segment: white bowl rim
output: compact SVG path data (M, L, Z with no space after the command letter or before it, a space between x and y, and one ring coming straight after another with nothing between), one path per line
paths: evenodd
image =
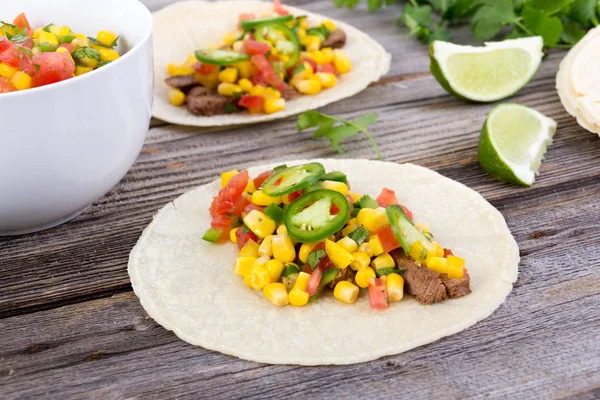
M120 64L122 60L126 60L134 56L132 55L138 52L141 47L145 44L152 35L153 31L153 19L151 11L139 0L121 0L122 2L129 1L141 5L148 23L148 28L141 38L131 49L114 61L99 69L95 70L90 73L42 86L29 89L4 93L0 93L0 102L4 99L13 99L19 96L29 96L30 92L37 93L46 90L52 90L56 87L63 87L67 85L76 84L77 82L81 82L85 79L90 79L108 69L115 68L112 64Z

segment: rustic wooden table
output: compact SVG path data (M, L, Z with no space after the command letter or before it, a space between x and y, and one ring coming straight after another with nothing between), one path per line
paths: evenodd
M557 120L559 128L534 187L523 188L497 182L484 173L478 165L476 148L480 127L493 105L471 105L446 94L428 72L427 50L395 25L400 7L373 16L362 9L352 11L336 9L329 0L287 2L348 22L373 36L394 56L390 74L358 95L326 107L322 111L351 118L367 111L378 111L381 121L373 130L385 160L416 163L433 169L478 191L504 214L521 250L520 274L511 295L493 315L463 332L400 355L343 367L306 367L261 365L188 345L152 321L132 293L126 269L129 252L157 209L187 190L217 178L220 171L290 158L337 157L326 140L313 141L308 133L296 133L294 118L261 125L205 131L153 121L140 157L120 184L71 223L36 234L0 239L0 399L39 398L280 398L287 395L308 398L540 398L600 399L600 138L581 129L560 105L553 83L563 51L551 52L532 82L510 101L526 104ZM347 142L345 158L375 158L367 140L359 138ZM167 4L169 0L145 0L153 11ZM468 27L458 34L458 41L469 41Z

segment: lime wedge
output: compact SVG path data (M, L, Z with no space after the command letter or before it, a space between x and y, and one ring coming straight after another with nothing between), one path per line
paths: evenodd
M557 125L555 121L532 109L518 104L507 103L496 106L489 114L482 129L478 149L479 161L483 169L491 175L501 180L508 182L526 186L530 186L534 181L547 148L551 144Z
M442 86L450 93L462 99L480 102L491 102L506 98L515 93L530 81L540 65L542 58L543 39L537 36L525 38L486 43L484 47L462 46L446 42L435 41L430 45L429 52L431 61L430 71Z

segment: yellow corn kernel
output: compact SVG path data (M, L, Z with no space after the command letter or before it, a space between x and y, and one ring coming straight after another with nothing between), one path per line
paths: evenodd
M318 51L313 51L309 54L311 54L312 61L313 60L319 65L321 65L326 64L324 55L322 53L320 50L316 50Z
M261 257L262 256L272 257L272 242L274 235L268 235L268 236L264 238L260 245L258 249L258 253Z
M34 55L41 53L41 49L38 47L33 47L31 51L33 56Z
M373 257L374 255L373 250L372 250L370 245L367 240L367 242L364 242L359 245L358 250L360 252L362 252L366 254L370 257Z
M240 173L239 170L235 169L234 170L226 171L227 172L222 172L221 177L221 185L223 189L228 183L231 178L236 175Z
M41 31L38 37L38 42L41 43L45 43L49 44L53 46L58 46L58 40L55 34L44 31Z
M309 299L309 294L306 292L302 290L294 288L289 293L289 303L293 306L300 307L306 305Z
M432 242L436 249L436 256L441 257L445 256L444 255L444 249L436 242Z
M386 289L389 301L392 302L398 301L403 298L404 290L404 281L403 277L395 273L391 273L386 276Z
M349 195L352 199L354 203L358 203L359 201L359 200L364 196L360 194L355 192L349 191L348 191L347 195Z
M347 252L353 253L357 252L358 248L358 244L352 239L346 236L345 236L337 242L337 244L344 248Z
M321 182L322 188L336 191L344 195L348 193L349 189L347 185L346 184L342 182L325 180L326 181Z
M294 82L294 86L300 93L310 95L317 94L321 91L322 87L320 80L316 79L304 79L302 80L298 80Z
M285 234L286 236L288 233L286 226L283 224L282 224L277 228L276 233L281 235Z
M91 46L94 48L100 53L100 57L101 61L113 61L119 58L120 56L118 52L112 49L106 48L102 46Z
M64 47L60 47L55 51L58 53L69 53L68 49L67 49Z
M395 267L395 263L393 259L390 254L386 253L383 253L375 258L371 263L371 267L377 271L377 270L385 268L393 268Z
M271 87L267 87L265 90L264 95L264 97L268 98L272 98L277 99L281 98L281 94L278 90Z
M300 248L299 251L299 258L303 263L307 263L307 258L309 254L316 245L316 243L303 243Z
M244 277L244 283L250 288L252 288L251 281L251 275L250 273L245 276Z
M240 86L236 84L223 82L218 85L218 93L223 96L233 97L237 94L242 92L242 90Z
M433 243L427 242L423 243L422 244L424 251L422 250L419 255L421 256L425 255L425 264L427 264L428 260L433 257L438 257L438 250ZM423 261L423 259L422 259L418 261Z
M245 189L244 190L246 193L251 194L255 192L256 190L254 183L252 179L249 179Z
M14 87L18 90L23 90L30 89L32 85L31 86L31 81L32 81L31 77L25 73L21 71L17 71L12 77L10 81Z
M307 286L310 276L310 274L304 272L300 272L293 287L294 289L298 289L304 291L306 291Z
M369 255L365 253L360 251L357 251L352 254L353 258L353 262L349 265L352 269L357 271L365 269L369 267L371 260L370 256Z
M264 266L258 266L253 268L250 274L250 283L252 287L256 290L260 290L270 283L271 283L270 276L268 272Z
M270 235L275 231L276 227L276 223L262 212L257 210L251 210L243 219L245 225L256 235L261 238L264 238ZM273 240L273 245L275 245L275 237ZM280 260L283 262L285 260ZM293 261L293 259L289 261Z
M268 299L274 304L278 306L285 306L289 304L288 293L285 287L282 283L270 283L263 287L263 292L264 296Z
M293 79L296 80L302 80L309 79L313 77L314 72L311 65L308 62L304 61L302 65L303 65L303 68L299 68L301 69L293 75Z
M281 202L281 198L279 197L271 197L264 194L262 190L257 190L252 193L251 201L255 204L261 206L267 206L271 204L280 204Z
M98 41L104 46L108 47L112 47L115 40L117 40L118 36L115 32L107 30L102 30L98 32L97 37Z
M291 239L288 235L278 235L280 234L274 236L272 240L272 244L273 258L277 259L283 263L288 263L293 262L296 257L295 249L293 243Z
M447 256L447 267L448 271L447 273L450 278L457 279L464 277L464 267L465 261L463 258L451 255Z
M360 210L357 216L357 221L359 225L363 225L370 233L375 233L381 228L389 223L386 213L385 208L379 207L375 209L364 208Z
M329 47L327 47L320 50L321 51L321 55L325 64L329 64L333 63L334 58L333 53L333 49Z
M345 236L347 236L355 230L358 226L357 219L355 218L351 218L347 223L346 227L342 230L342 234Z
M181 90L174 88L170 88L167 93L170 103L174 106L180 106L184 103L185 99L185 95Z
M349 59L346 55L342 50L337 49L333 51L333 59L334 65L338 73L342 74L347 73L352 69L351 61Z
M254 86L250 80L245 78L243 78L239 80L238 84L245 92L250 93L252 90Z
M32 37L33 35L33 39L38 39L41 33L44 32L46 32L42 29L44 28L39 28L34 31Z
M254 262L251 267L251 271L258 267L265 267L266 263L270 260L270 258L266 256L259 256Z
M369 244L371 251L374 256L377 256L385 252L384 251L384 250L381 242L378 235L376 234L369 239Z
M241 228L237 227L230 230L229 237L231 242L237 244L238 239L237 241L236 231Z
M238 78L238 70L234 68L230 67L228 67L219 72L218 77L218 78L221 82L230 83L232 84L236 82Z
M197 73L195 75L195 81L206 87L209 89L213 89L217 87L219 83L218 77L219 69L215 68L211 73L207 74L203 74Z
M231 31L223 36L223 41L227 46L231 45L236 41L239 36L240 38L240 32L238 31Z
M326 73L320 72L315 75L319 78L319 79L323 88L330 88L336 85L337 81L337 79L335 75L331 73Z
M82 47L89 46L89 41L85 35L83 34L74 34L75 38L71 43ZM35 37L35 32L34 34L34 39Z
M264 111L266 114L270 114L275 113L281 111L285 109L286 101L282 98L265 98L264 103Z
M281 274L283 270L284 266L282 262L278 260L274 259L268 261L265 265L265 267L269 274L272 282L276 282L281 278Z
M256 257L248 256L237 256L234 268L234 273L241 276L245 276L249 275L252 271L252 267L254 263L257 259Z
M374 270L372 268L368 267L367 268L360 270L358 270L355 277L355 281L358 286L362 288L367 288L369 285L370 281L372 278L376 278L376 274Z
M344 303L350 304L354 303L357 299L360 289L355 285L350 282L346 281L341 281L337 283L334 289L334 297L338 300Z
M256 68L250 60L244 60L246 61L241 61L237 63L233 64L233 67L237 68L239 72L239 76L242 78L250 79L256 72Z
M191 68L186 68L176 64L170 63L172 64L168 64L167 70L168 74L172 76L187 75L195 73L195 72L196 71Z
M79 59L78 60L78 61L87 67L94 69L95 68L98 66L98 62L96 59L88 57L83 57Z
M90 67L76 66L75 75L78 76L91 72L94 69Z
M11 79L16 72L17 72L17 68L13 67L10 65L6 63L0 63L0 76L7 79Z
M307 35L303 40L301 43L305 46L307 51L309 52L316 51L320 49L322 43L320 38L317 36L311 35Z
M420 261L424 261L427 257L428 251L427 249L422 242L417 240L417 241L413 242L410 249L409 254L414 260ZM437 251L436 249L436 253L437 255Z
M246 243L238 253L238 257L251 257L258 258L259 256L259 247L258 243L257 243L252 240L251 240L247 242Z
M330 20L326 20L322 22L321 25L324 25L329 31L333 32L336 28L336 26L334 22Z
M325 240L325 250L328 256L335 266L341 269L343 269L349 266L353 260L352 254L343 247L330 240Z
M59 31L59 35L62 36L70 35L72 32L69 26L62 26Z
M264 96L266 92L266 88L264 86L260 85L256 85L251 89L250 94L254 96Z
M434 271L442 274L446 274L448 272L447 265L447 260L446 258L434 256L435 257L431 257L426 260L426 264L427 268Z
M180 66L184 67L191 67L198 63L198 61L194 54L193 53L189 55L185 62Z

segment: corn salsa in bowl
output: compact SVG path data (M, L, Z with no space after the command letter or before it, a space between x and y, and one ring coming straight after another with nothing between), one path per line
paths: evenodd
M0 27L0 94L43 86L58 82L88 73L105 65L119 58L120 54L116 49L119 37L116 33L108 30L100 30L95 37L87 37L82 33L73 32L69 26L63 26L52 23L34 29L29 22L25 13L21 13L10 23L2 21Z

